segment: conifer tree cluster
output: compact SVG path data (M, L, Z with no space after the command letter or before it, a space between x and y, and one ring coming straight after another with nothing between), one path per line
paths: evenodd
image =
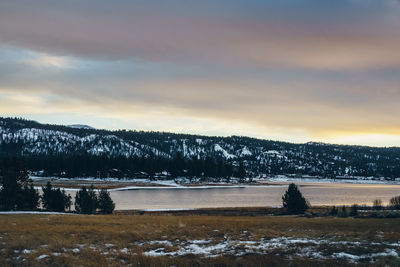
M182 177L196 177L206 179L210 177L224 179L232 177L240 178L246 176L245 166L242 164L238 167L233 166L232 163L221 159L214 159L210 157L204 159L190 158L185 158L178 152L173 158L169 159L158 157L123 157L125 156L111 158L86 155L60 156L24 157L24 161L26 161L30 170L35 171L43 170L43 176L55 176L68 178L81 177L87 177L106 178L110 177L117 178L126 178L135 177L139 174L146 173L146 178L152 178L158 173L166 171L171 178Z
M37 210L39 206L39 195L38 191L34 189L32 182L28 178L28 173L24 167L23 162L15 158L6 161L7 168L2 170L0 174L0 183L2 186L0 192L0 210Z
M72 201L72 197L66 194L65 190L54 188L49 181L42 189L43 192L41 196L38 191L33 186L33 184L29 177L23 162L16 158L12 158L4 162L8 168L2 168L0 174L0 210L7 210L32 211L39 210L40 204L42 204L42 209L47 211L56 212L63 212L71 210ZM83 188L77 192L75 202L75 208L77 213L92 214L97 212L104 214L111 214L116 206L110 196L109 192L105 189L100 190L98 196L92 184L89 189Z
M43 208L48 211L61 212L65 211L66 210L70 210L72 202L72 200L71 196L66 194L64 190L60 190L59 188L55 189L53 189L51 184L49 181L46 185L46 187L42 187L43 195L41 196L42 204Z
M101 214L111 214L115 207L115 205L110 196L109 192L105 189L101 189L98 195L97 195L93 186L93 185L88 189L82 186L82 189L76 193L75 202L75 208L76 212L84 214L94 214L98 209Z

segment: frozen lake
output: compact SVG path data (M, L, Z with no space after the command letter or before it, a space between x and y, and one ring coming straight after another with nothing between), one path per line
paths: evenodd
M207 188L176 188L138 189L122 191L114 191L110 192L118 210L137 209L192 209L197 208L230 207L265 206L281 206L282 202L281 197L287 188L287 185L257 186ZM372 184L319 183L301 183L297 183L303 195L309 200L312 205L350 205L355 203L371 205L373 200L377 198L382 199L383 203L388 203L389 199L394 196L400 195L400 185ZM76 192L69 192L74 197Z

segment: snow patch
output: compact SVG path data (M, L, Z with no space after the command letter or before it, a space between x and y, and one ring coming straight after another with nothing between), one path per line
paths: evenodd
M50 212L32 211L0 211L0 215L5 214L32 214L49 215L73 215L75 214L69 213L54 212Z
M236 156L229 153L218 144L215 144L214 149L217 152L221 152L226 159L231 159L236 158Z

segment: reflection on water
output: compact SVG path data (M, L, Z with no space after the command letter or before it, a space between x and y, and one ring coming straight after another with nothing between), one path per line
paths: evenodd
M269 206L282 206L281 196L286 190L287 186L256 186L254 187L232 188L190 189L183 189L179 188L173 189L144 189L124 191L117 191L111 192L111 196L116 204L116 209L122 210L131 209L170 209L193 208L228 207ZM382 199L384 203L388 203L389 199L394 196L400 195L400 185L392 185L350 184L298 183L302 192L312 205L350 205L355 203L360 204L371 204L374 199L378 198ZM75 196L75 191L70 194Z

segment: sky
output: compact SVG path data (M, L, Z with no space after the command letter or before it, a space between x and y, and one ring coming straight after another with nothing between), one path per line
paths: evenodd
M47 0L1 0L0 5L0 116L23 117L45 123L67 124L87 124L97 128L148 130L223 136L240 135L299 143L311 141L379 146L400 146L400 0L212 0L194 1L74 0L65 1Z

